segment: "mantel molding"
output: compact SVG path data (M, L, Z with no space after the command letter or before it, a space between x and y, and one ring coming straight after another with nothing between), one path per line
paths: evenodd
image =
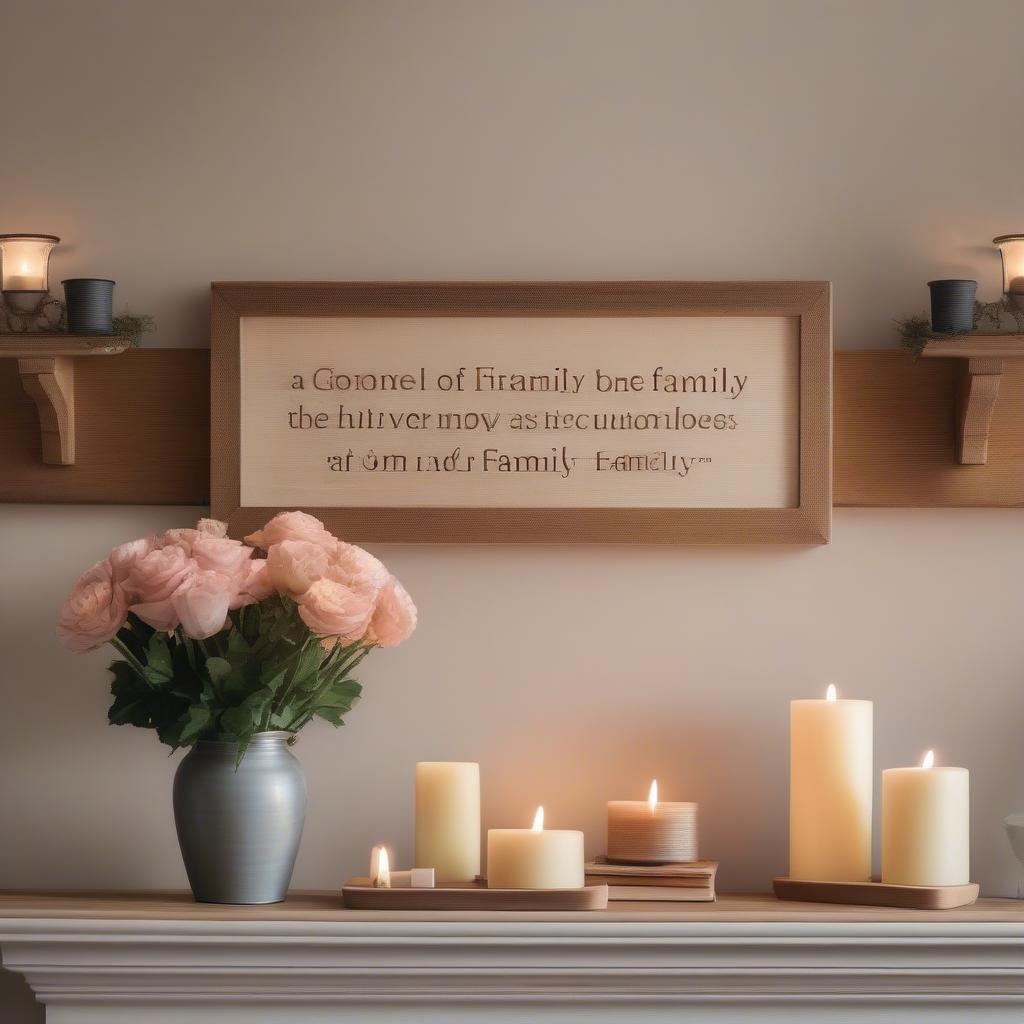
M925 1005L970 1006L971 1019L1004 1019L1024 1008L1024 917L1013 900L1007 903L1007 920L936 913L906 920L740 920L705 912L703 919L679 920L673 914L529 915L527 920L471 915L396 920L342 912L327 920L202 920L68 917L7 917L0 920L0 940L5 968L21 973L58 1021L130 1021L238 1020L277 1021L282 1003L291 1006L288 1021L327 1021L326 1010L359 1012L353 1019L423 1020L427 1010L455 1014L457 1007L532 1008L530 1020L558 1020L583 1007L594 1021L615 1020L624 1005L662 1009L691 1006L720 1007L727 1020L742 1020L758 1006L816 1006L825 1014L844 1012L843 1020L870 1019L869 1008L884 1005L908 1020Z

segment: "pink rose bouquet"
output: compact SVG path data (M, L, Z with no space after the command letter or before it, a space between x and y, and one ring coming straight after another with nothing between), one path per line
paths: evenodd
M114 677L109 722L156 729L160 740L174 748L190 746L203 737L224 736L238 741L240 759L254 733L271 730L298 731L316 716L339 726L362 690L350 674L372 648L397 646L416 629L417 611L407 592L378 559L357 546L337 540L315 517L297 511L280 513L244 542L228 538L226 524L203 518L194 529L179 529L120 545L80 577L61 609L57 631L62 645L79 653L110 643L122 656L110 665Z

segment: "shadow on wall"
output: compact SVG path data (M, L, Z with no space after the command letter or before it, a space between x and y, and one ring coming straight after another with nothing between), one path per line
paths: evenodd
M0 969L0 1024L44 1024L45 1012L42 1004L37 1003L28 985L20 975Z

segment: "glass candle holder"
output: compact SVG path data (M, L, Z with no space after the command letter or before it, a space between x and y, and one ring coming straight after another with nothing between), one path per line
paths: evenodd
M998 236L992 240L999 248L1002 262L1003 280L1003 292L1009 300L1019 307L1024 308L1024 234L1016 233Z
M48 264L51 251L60 240L57 236L45 234L0 234L0 265L2 269L2 289L5 300L12 308L22 312L29 312L37 308L48 293Z

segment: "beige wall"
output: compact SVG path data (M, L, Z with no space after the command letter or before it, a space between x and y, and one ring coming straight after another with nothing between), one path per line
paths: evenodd
M54 231L68 240L53 258L54 279L89 273L118 279L117 304L157 315L156 345L206 345L207 282L235 278L832 278L838 345L888 345L894 316L925 308L928 278L971 275L995 298L999 263L987 240L1024 221L1024 138L1016 127L1020 82L1016 0L874 0L870 2L343 2L339 0L40 0L3 3L4 54L0 229ZM725 887L761 887L785 864L786 702L835 680L848 692L876 700L878 767L911 761L926 744L973 771L975 874L993 894L1013 891L1017 872L1000 830L1001 815L1024 806L1024 768L1016 739L1024 709L1019 581L1024 575L1023 512L838 511L829 549L381 547L421 604L422 628L408 647L370 660L366 698L341 734L314 726L299 743L313 798L296 884L329 887L362 866L371 841L390 838L409 853L412 763L419 758L480 758L486 786L486 823L521 821L543 799L553 823L585 825L591 853L600 850L603 800L641 792L653 774L666 794L702 801L705 853L722 858ZM72 576L118 540L192 519L197 509L2 508L0 542L2 886L163 886L183 884L168 803L173 766L150 734L105 726L105 655L75 659L55 649L51 619Z

